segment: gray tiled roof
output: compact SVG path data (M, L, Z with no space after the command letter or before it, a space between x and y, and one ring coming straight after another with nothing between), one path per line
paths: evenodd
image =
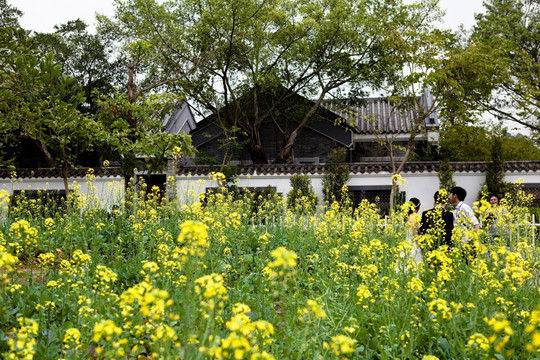
M238 166L241 175L252 175L256 173L260 175L267 175L284 174L289 175L301 173L304 174L322 174L327 165L323 164L269 164L267 165L250 165ZM351 173L355 174L386 173L391 173L392 170L390 162L371 162L367 163L348 163ZM505 163L505 170L510 173L517 172L540 172L540 161L509 161ZM440 162L434 161L428 162L407 162L402 173L412 173L439 172ZM17 169L17 178L59 178L57 170L48 168L42 168L38 169ZM473 173L484 172L487 162L452 162L451 165L455 172L464 172ZM211 172L216 170L215 167L211 167L202 165L182 166L177 171L177 175L207 175ZM108 168L95 168L94 173L97 177L120 176L119 168L112 167ZM86 175L88 168L69 169L68 177L82 177ZM6 179L11 177L10 173L5 169L0 169L0 178Z
M407 111L393 107L385 98L369 98L359 101L352 100L328 101L323 102L323 106L334 113L338 116L346 120L348 124L354 127L356 132L360 134L366 134L383 133L390 134L407 133L411 131L415 117L412 109ZM434 126L438 125L435 114L432 118L433 123L429 124L429 118L426 124Z
M403 134L408 133L413 129L416 116L414 109L401 109L392 105L385 96L375 98L356 99L346 100L328 100L323 102L322 106L344 119L349 125L354 126L356 132L363 135L380 133L385 134ZM425 107L427 111L432 111L425 120L425 124L426 128L437 128L439 124L437 111L433 111L434 99L433 95L427 87L417 99L421 106Z

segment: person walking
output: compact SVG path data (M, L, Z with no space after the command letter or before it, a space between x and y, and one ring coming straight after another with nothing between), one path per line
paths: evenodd
M457 186L450 189L449 194L449 201L454 205L455 209L453 213L455 225L457 225L464 229L471 229L480 230L479 222L470 206L464 203L467 193L465 189L461 187Z
M464 245L470 241L471 237L466 231L469 230L479 230L480 228L479 222L472 209L470 206L464 203L467 193L464 188L457 186L451 188L449 192L449 201L454 205L455 209L453 213L454 219L454 228L458 228L463 231L462 236L461 244Z
M398 263L396 267L396 273L401 272L407 272L409 268L409 261L410 259L417 263L421 263L423 260L422 252L418 244L415 239L418 231L419 221L419 217L418 213L421 206L420 200L414 197L404 204L407 208L407 211L405 219L406 231L406 240L410 243L408 253L403 249L400 253L400 258L406 259L406 263L402 262Z
M409 209L407 215L407 220L408 224L410 227L410 231L411 237L417 234L418 230L419 220L419 216L417 215L419 211L421 204L420 200L414 197L409 200Z
M422 262L423 258L421 250L418 244L415 239L418 232L419 222L420 218L419 218L418 214L421 204L420 200L414 197L409 200L410 208L408 212L408 218L407 220L409 228L407 238L412 242L411 257L417 262Z
M490 207L486 211L484 218L484 224L487 230L488 239L492 245L495 238L500 238L502 235L498 225L498 222L500 218L507 214L507 212L505 208L499 206L499 197L493 194L489 198Z
M434 193L434 207L423 212L418 233L421 235L432 235L427 239L428 243L424 248L426 250L433 250L438 248L443 245L447 245L449 248L452 247L452 233L454 226L454 218L452 213L446 210L447 198L447 194L445 190L440 190Z

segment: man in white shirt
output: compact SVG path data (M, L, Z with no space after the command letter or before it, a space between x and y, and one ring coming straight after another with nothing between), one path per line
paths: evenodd
M449 201L456 207L453 213L454 217L454 222L455 226L459 226L463 229L471 229L479 230L479 222L473 212L472 208L468 205L463 202L467 194L466 190L461 187L452 187L449 192Z

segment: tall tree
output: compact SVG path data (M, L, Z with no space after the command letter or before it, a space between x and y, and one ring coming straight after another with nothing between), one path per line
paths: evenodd
M116 92L113 97L104 97L99 101L100 109L97 118L107 131L104 137L105 142L113 150L113 160L120 162L123 176L127 187L136 170L144 170L150 173L165 171L168 166L168 160L175 156L194 154L189 136L184 133L168 134L163 124L163 120L172 106L177 104L176 99L169 97L165 94L156 94L143 96L132 99L125 93Z
M422 134L426 134L426 125L431 117L436 117L441 105L440 98L442 93L448 91L446 81L448 71L447 64L450 60L451 55L450 50L455 39L454 35L449 31L441 31L434 26L435 22L440 20L442 14L437 6L437 1L425 0L410 5L408 15L403 22L404 27L395 29L388 36L395 50L391 58L401 70L388 78L387 86L389 94L388 100L395 111L404 113L409 118L408 129L408 138L404 145L397 145L397 134L389 134L379 129L378 139L381 144L386 147L390 156L392 171L392 184L390 200L390 211L393 210L395 194L399 183L400 175L410 155L415 148L417 137ZM402 153L396 158L396 149Z
M98 16L99 24L98 31L101 35L117 44L116 55L124 70L124 90L117 89L112 96L104 98L100 101L100 107L98 118L108 130L107 140L121 165L126 187L135 170L142 166L150 173L164 170L167 166L167 160L175 152L180 152L184 155L193 154L190 137L185 133L168 134L162 122L172 106L180 106L182 98L177 92L166 92L172 89L170 85L174 75L162 66L161 54L152 43L135 37L132 28L136 26L129 18L125 21L130 26L122 26L103 16ZM132 14L123 14L131 19ZM117 1L118 7L121 2Z
M471 34L462 42L462 46L457 49L452 73L449 73L448 80L452 87L445 100L449 105L450 118L470 120L473 113L488 112L500 120L509 120L535 131L540 131L539 117L540 113L540 6L537 0L485 0L485 12L476 15L477 22Z
M0 27L20 27L18 19L22 15L22 11L13 6L9 5L6 0L0 0Z
M389 56L394 50L388 32L398 32L404 27L403 20L409 8L394 0L334 0L304 1L282 0L170 0L159 4L155 1L130 0L117 2L114 26L125 29L133 38L150 45L163 71L167 71L176 77L175 83L203 114L214 113L226 135L233 137L244 136L248 142L253 163L264 163L268 160L261 143L261 127L264 121L276 121L272 114L294 94L300 94L315 100L295 129L283 135L287 138L275 162L286 162L297 137L327 96L357 96L368 86L374 88L380 87L384 78L395 70ZM263 95L273 91L272 101L262 104Z
M61 65L55 63L53 53L40 57L34 54L35 44L26 31L15 27L0 28L0 37L2 45L0 56L0 113L2 119L1 133L5 136L10 136L13 140L19 134L35 143L43 154L50 167L56 169L64 182L66 194L69 190L67 180L69 168L76 164L80 155L94 145L99 137L100 131L99 124L84 116L76 109L85 99L80 87L75 85L75 79L64 74Z
M27 40L26 32L21 29L19 23L18 18L22 15L21 11L7 3L7 0L0 0L0 59L6 59L13 51L15 45L19 40L23 45ZM6 149L10 144L13 145L17 139L17 136L9 128L6 123L0 121L0 165L3 166L7 165L10 166L14 159L13 157L8 155Z
M500 49L503 54L502 59L491 58L490 61L504 61L507 69L500 82L495 83L497 92L491 98L491 102L486 104L486 109L501 118L511 120L535 130L540 130L540 6L537 0L489 0L484 3L487 13L477 15L477 22L472 36L472 40Z
M38 33L34 34L40 52L46 54L52 51L55 55L55 62L61 65L65 73L77 79L78 84L82 86L86 100L79 107L82 112L95 114L98 110L98 99L100 95L112 95L116 87L121 84L125 77L120 59L113 57L113 44L106 38L98 34L88 33L88 25L78 19L56 26L54 33Z
M540 150L530 138L523 136L511 135L499 125L480 126L476 125L459 124L447 124L440 130L440 144L439 153L441 158L451 161L492 161L491 151L495 147L494 143L497 139L501 141L502 153L502 161L533 161L540 160Z

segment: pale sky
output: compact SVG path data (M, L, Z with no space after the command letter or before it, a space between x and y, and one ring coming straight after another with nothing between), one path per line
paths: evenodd
M113 0L8 0L8 3L16 7L25 13L19 20L23 28L40 32L52 32L54 25L62 24L70 20L74 20L80 18L93 27L95 24L95 12L99 13L112 17L114 13ZM483 11L482 0L439 0L439 6L446 11L445 22L445 26L457 31L460 24L464 24L466 28L470 28L474 23L474 14Z

